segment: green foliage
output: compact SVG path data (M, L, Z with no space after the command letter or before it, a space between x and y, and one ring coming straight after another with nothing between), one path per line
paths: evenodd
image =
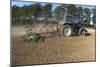
M45 19L45 20L51 17L52 15L52 4L49 3L45 5L44 4L43 8Z
M67 13L70 15L72 15L76 14L77 10L77 7L74 5L68 5L67 8Z
M90 17L91 12L89 8L86 8L84 9L86 16Z
M59 21L59 19L60 21L62 16L61 15L62 9L62 5L59 6L54 9L55 19Z
M85 14L86 21L85 19L86 22L84 23L89 24L90 20L90 18L91 12L89 8L85 8L84 10Z
M96 21L96 8L94 8L93 10L92 8L93 16L93 21L95 27Z
M96 8L92 9L93 13L94 16L96 16Z
M83 8L81 7L78 8L79 16L82 17L83 15Z
M33 6L34 11L33 9L34 14L34 18L37 19L40 15L39 16L40 12L41 10L42 12L41 4L38 4L38 3Z

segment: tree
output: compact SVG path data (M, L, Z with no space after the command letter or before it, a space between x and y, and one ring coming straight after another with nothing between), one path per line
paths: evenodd
M61 18L62 6L61 5L57 7L56 7L53 12L54 14L55 19L59 21Z
M90 17L91 12L89 8L85 8L84 11L86 15L86 16Z
M13 5L12 8L12 18L16 20L18 18L19 14L19 7L15 5Z
M93 15L96 16L96 8L93 8L92 11L93 11Z
M35 3L37 4L32 5L32 9L33 15L35 19L38 19L41 15L42 8L40 3Z
M43 8L45 19L46 20L52 17L52 4L48 3L49 4L44 5Z
M71 15L75 15L77 12L77 7L75 5L71 5L71 4L67 6L67 14Z
M83 9L80 5L80 7L78 7L78 11L76 12L79 12L79 15L82 19L83 15Z
M88 24L90 23L90 18L91 12L89 8L85 8L84 11L86 20L85 23Z
M93 15L93 24L95 27L96 21L96 8L94 8L92 9Z

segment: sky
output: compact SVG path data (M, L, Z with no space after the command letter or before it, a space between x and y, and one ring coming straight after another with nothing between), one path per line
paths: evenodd
M27 2L23 1L25 2L21 1L12 1L12 6L15 5L20 6L29 5L37 3L36 2L32 2L26 1ZM92 9L96 7L96 6L85 5L81 5L83 8L88 8ZM52 9L54 9L61 4L53 3L52 5ZM45 5L47 3L41 3L41 5ZM75 5L78 6L79 6L79 5Z

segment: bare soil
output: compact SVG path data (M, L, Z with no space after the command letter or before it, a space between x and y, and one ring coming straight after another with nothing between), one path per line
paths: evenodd
M33 42L27 42L23 41L22 35L25 34L25 30L23 26L14 26L13 28L12 26L11 33L11 55L12 53L11 60L13 65L25 65L30 64L28 65L33 64L42 64L57 63L72 62L89 61L95 61L95 44L96 46L95 39L95 30L90 28L87 28L88 31L91 35L83 37L76 36L68 37L61 37L58 35L51 34L55 36L51 37L49 37L44 40L46 41L40 41L35 43Z

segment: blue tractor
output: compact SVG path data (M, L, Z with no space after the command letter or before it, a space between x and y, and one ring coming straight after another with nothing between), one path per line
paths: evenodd
M75 15L69 15L65 12L67 12L67 10L65 7L64 10L65 11L63 16L63 20L59 22L58 29L59 33L60 31L61 36L73 36L71 35L85 36L87 32L87 31L84 26L83 24L84 22L83 18L79 18L81 17L77 14Z
M62 21L59 23L58 30L60 32L61 36L72 36L72 35L85 36L87 32L87 31L84 26L83 23L84 22L80 17L76 16L69 15L65 15Z

